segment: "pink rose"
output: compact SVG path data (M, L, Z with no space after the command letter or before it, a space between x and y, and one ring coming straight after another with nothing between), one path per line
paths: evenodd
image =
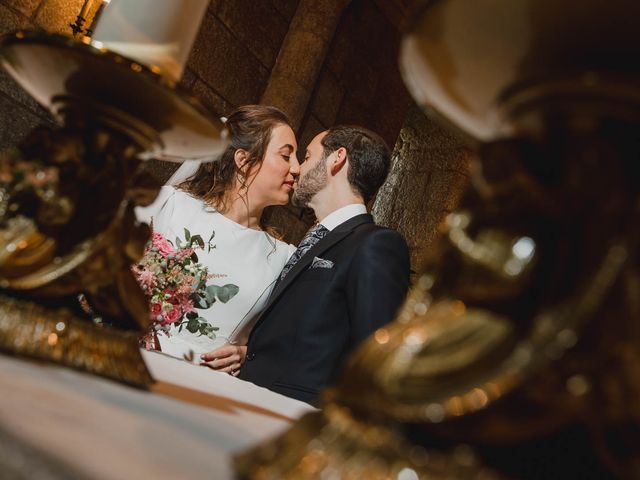
M171 254L174 253L174 249L170 242L161 234L155 231L152 235L152 243L158 250L161 255L166 258Z
M162 305L159 303L155 302L150 305L150 309L151 319L156 320L158 316L162 314Z
M180 319L182 315L181 314L180 310L177 306L172 309L173 310L165 311L162 314L163 319L161 323L164 325L166 325L174 323Z

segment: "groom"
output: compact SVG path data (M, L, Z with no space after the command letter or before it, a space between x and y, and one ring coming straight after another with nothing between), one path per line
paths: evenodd
M308 146L292 199L294 205L312 207L319 222L307 235L284 268L272 293L266 308L250 335L245 362L238 377L291 397L314 404L322 388L334 381L348 355L369 335L392 320L406 293L409 282L409 253L405 240L396 231L376 226L364 206L375 194L386 178L390 165L390 153L383 140L374 133L357 126L338 126L317 135Z

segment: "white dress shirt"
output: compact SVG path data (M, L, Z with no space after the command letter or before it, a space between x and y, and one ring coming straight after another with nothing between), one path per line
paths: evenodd
M368 213L365 204L350 204L336 210L328 215L318 223L324 226L327 230L331 231L341 224L358 215Z

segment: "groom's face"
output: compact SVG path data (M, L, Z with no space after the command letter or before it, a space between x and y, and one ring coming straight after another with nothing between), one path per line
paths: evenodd
M300 166L300 174L294 187L294 192L292 196L292 202L295 206L302 207L308 206L313 197L326 186L328 177L326 166L326 158L324 154L324 147L321 142L327 133L326 131L319 134L311 141L306 150L304 160Z

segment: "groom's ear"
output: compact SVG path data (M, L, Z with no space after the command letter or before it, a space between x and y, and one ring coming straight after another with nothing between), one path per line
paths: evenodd
M334 154L330 160L330 171L332 175L335 175L345 167L347 163L347 150L343 147L339 147L334 153Z
M245 150L241 149L237 149L234 154L234 159L237 169L241 171L246 174L248 160L249 160L248 154Z

